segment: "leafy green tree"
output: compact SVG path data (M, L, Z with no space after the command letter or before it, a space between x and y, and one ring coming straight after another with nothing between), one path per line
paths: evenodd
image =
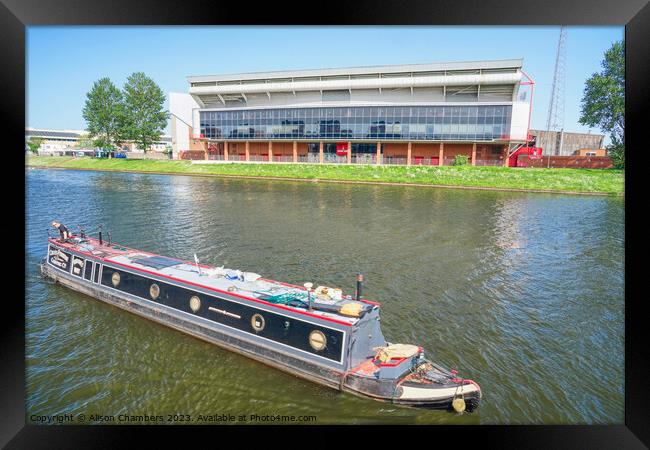
M624 115L625 97L625 66L624 41L614 42L611 48L606 51L602 63L603 70L599 73L595 73L587 80L582 100L581 116L579 122L584 125L597 126L610 134L611 144L608 150L614 164L618 168L624 168L624 157L625 145L624 141L625 119Z
M85 104L82 113L87 125L87 129L94 145L103 148L113 148L118 144L121 139L121 129L123 128L124 112L123 96L120 90L113 84L109 78L104 77L94 83L92 89L88 92Z
M124 129L124 136L133 142L146 153L152 144L158 141L167 123L170 114L164 109L165 96L162 90L154 81L142 72L137 72L130 75L124 87L125 116Z
M37 137L32 137L26 141L27 145L29 149L32 153L37 153L44 140L43 138Z
M96 146L95 145L95 141L91 136L86 134L81 134L79 138L74 147L78 149L91 149Z

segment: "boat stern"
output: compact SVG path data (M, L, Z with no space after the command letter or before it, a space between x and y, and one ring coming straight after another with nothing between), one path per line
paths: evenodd
M445 383L427 382L406 380L399 384L398 393L395 399L395 403L418 407L436 409L449 409L458 412L472 412L478 407L482 396L481 388L477 383L471 380L459 379L454 378Z

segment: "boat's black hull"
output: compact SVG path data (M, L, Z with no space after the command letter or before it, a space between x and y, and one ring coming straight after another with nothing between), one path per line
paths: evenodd
M165 305L140 298L120 291L107 289L97 282L87 281L50 265L45 262L41 265L43 276L51 278L69 288L104 302L144 317L211 343L223 348L243 355L288 373L325 386L364 397L405 406L433 409L450 409L453 396L433 400L425 399L411 400L399 398L401 391L395 379L378 379L350 374L294 356L272 345L228 333L220 324L187 314ZM480 395L469 393L464 395L469 412L478 405Z
M69 288L99 300L196 337L231 351L238 353L289 373L329 387L339 389L341 373L293 357L278 350L266 348L255 342L251 342L238 338L202 324L181 317L174 311L162 306L150 306L146 303L124 297L104 290L100 287L90 286L80 283L69 275L42 264L42 274Z
M396 401L395 404L412 407L426 409L448 410L453 411L452 403L454 399L452 396L443 400L426 402L422 402ZM480 396L475 394L470 394L462 396L465 402L465 412L472 412L479 407L480 400Z

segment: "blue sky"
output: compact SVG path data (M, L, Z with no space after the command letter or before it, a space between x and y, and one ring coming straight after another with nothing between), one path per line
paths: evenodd
M154 79L165 92L188 92L187 76L275 70L493 59L524 58L523 68L536 82L531 128L544 128L548 110L559 30L558 26L480 26L460 27L444 26L334 27L234 27L169 27L29 26L26 33L27 61L26 126L42 128L83 129L85 124L81 114L86 94L95 80L107 76L120 88L131 73L141 70ZM590 131L578 123L585 80L593 73L599 71L604 52L616 41L624 38L624 27L575 26L567 29L565 107L564 128L568 131ZM594 127L591 132L602 132Z

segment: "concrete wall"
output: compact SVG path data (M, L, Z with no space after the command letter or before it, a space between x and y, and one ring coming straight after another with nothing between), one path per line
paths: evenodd
M510 135L510 139L515 141L519 140L524 142L527 138L527 129L529 120L530 104L527 102L518 101L513 103L512 110L511 124Z
M174 158L178 158L178 152L197 148L192 146L190 142L190 137L192 130L189 125L193 124L193 109L200 107L190 94L182 93L170 93L169 96L170 111L172 115L171 118L172 149Z

